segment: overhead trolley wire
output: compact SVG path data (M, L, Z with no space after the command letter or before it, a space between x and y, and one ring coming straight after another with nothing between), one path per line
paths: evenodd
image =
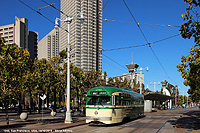
M54 21L51 20L47 17L43 15L43 14L36 10L31 7L22 1L21 0L17 0L20 2L35 12L39 14L46 19L52 23L55 24ZM67 30L62 27L60 27L61 29L67 32L69 31Z
M174 35L160 40L153 42L152 44L158 43L172 38L175 37L179 36L180 34L181 33Z
M102 50L103 52L107 51L111 51L118 50L127 49L135 47L140 47L147 46L151 45L150 46L156 43L158 43L164 41L168 39L170 39L174 37L181 35L179 34L175 35L159 40L148 44L135 45L127 47L114 48L112 49Z
M139 29L147 43L148 45L148 41L142 30L139 25L132 13L129 8L125 1L126 0L123 0L124 3L128 10L135 22L135 24L136 22Z
M143 23L129 22L124 21L112 20L106 19L102 19L105 21L117 22L124 23L133 23L138 25L142 24L147 25L153 25L157 26L170 27L175 27L180 28L181 26L165 25L161 24L157 24Z
M126 72L127 72L127 70L125 71L123 68L123 70L109 63L104 60L103 61L103 62L109 65L122 71Z
M102 10L104 9L110 0L108 0L103 7Z
M45 2L47 1L41 0L42 2L46 3L46 4L51 6L52 7L56 10L65 15L68 17L69 16L62 11L58 9L53 5L49 3Z
M158 62L164 71L167 76L170 77L161 63L154 51L151 46L149 46L151 50L156 58Z
M31 7L22 1L21 0L17 0L32 10L36 12L49 21L54 24L54 21L51 20L47 17L43 15L43 14L36 10Z
M114 49L102 50L103 52L106 51L111 51L116 50L127 49L135 47L139 47L146 46L146 44L142 44L144 45L138 45L126 47L116 48Z
M104 55L104 56L112 61L120 66L126 70L127 70L127 68L123 66L119 63L115 61L114 60L102 53L102 55Z

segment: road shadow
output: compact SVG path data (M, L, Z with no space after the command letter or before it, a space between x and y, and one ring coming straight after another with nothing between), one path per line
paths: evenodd
M177 128L190 129L196 130L200 129L200 111L192 111L185 113L182 115L176 120L169 120L168 122L172 125Z

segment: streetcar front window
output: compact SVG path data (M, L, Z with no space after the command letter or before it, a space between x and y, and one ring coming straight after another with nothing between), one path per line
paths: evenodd
M91 97L87 103L87 105L110 105L111 101L110 100L110 96L101 96L97 97L93 96L95 97Z
M98 101L98 97L91 97L91 98L87 103L87 105L96 105Z
M110 105L110 96L101 96L103 97L99 97L99 100L98 104L101 105Z

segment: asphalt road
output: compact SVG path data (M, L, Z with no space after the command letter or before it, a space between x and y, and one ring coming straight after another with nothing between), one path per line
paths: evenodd
M145 114L145 115L137 119L129 121L129 122L122 123L106 126L89 126L88 124L71 128L68 128L68 130L70 130L74 133L134 133L132 132L139 133L171 133L175 132L175 128L174 128L176 123L175 123L181 116L190 111L194 111L199 109L197 108L190 108L184 109L180 108L182 109L170 110L165 110L160 112L146 113Z

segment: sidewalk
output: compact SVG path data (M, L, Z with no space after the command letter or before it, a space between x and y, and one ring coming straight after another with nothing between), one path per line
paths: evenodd
M44 117L43 118L43 119L37 117L35 118L29 118L25 121L19 119L15 120L9 120L9 127L7 126L6 121L0 122L0 132L36 132L52 132L58 130L66 129L72 127L78 126L80 125L84 125L85 123L85 117L79 115L79 114L75 114L77 115L72 116L73 123L64 123L64 117L58 116L53 117L49 115L50 116ZM11 115L15 115L13 114L8 114ZM2 114L1 115L2 117Z
M175 133L191 133L189 132L196 133L200 133L200 110L194 110L196 111L191 111L184 114L180 116L180 118L174 123L175 131L174 129Z
M177 117L171 117L173 118L169 120L164 123L162 128L159 131L159 133L200 133L200 110L196 107L195 106L194 110L190 111L186 113L184 113L181 115Z
M9 129L7 126L5 121L1 122L0 123L0 132L32 132L30 133L37 132L73 132L69 130L67 130L68 128L86 124L85 121L85 117L76 114L71 118L73 119L73 123L64 123L64 117L60 115L61 116L57 116L53 117L49 115L50 116L43 117L43 120L39 119L37 118L39 117L32 118L28 118L28 120L27 121L23 121L19 119L15 120L10 120ZM200 110L196 109L196 110L185 113L178 118L177 119L169 120L165 123L164 123L162 128L159 131L159 133L185 133L199 133L200 131ZM155 113L157 112L153 112L151 113ZM10 114L13 115L15 114Z

